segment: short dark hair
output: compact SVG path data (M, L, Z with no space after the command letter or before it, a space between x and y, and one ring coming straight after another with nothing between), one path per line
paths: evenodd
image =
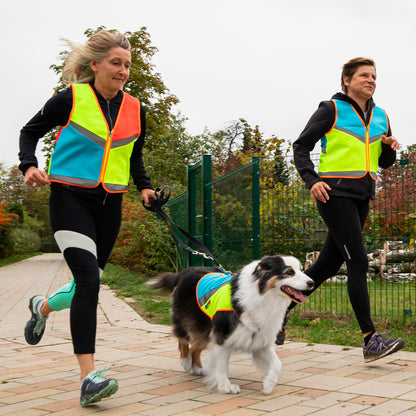
M342 91L346 94L348 93L348 89L346 85L344 83L344 77L352 78L353 76L360 66L366 65L375 67L375 61L370 58L357 57L350 60L346 63L344 65L342 70L341 79L341 83Z

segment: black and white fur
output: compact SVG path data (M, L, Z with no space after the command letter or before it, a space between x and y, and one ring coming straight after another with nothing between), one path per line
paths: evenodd
M254 362L264 369L266 373L263 383L263 394L270 394L277 382L281 367L281 363L275 351L275 343L276 337L282 326L287 309L291 302L305 302L306 296L300 292L313 290L314 282L301 271L301 264L296 258L289 256L268 256L247 265L234 275L231 282L232 304L234 311L217 312L212 320L200 310L196 300L196 286L200 278L207 273L221 271L216 268L198 267L190 267L178 273L164 273L150 280L149 287L165 289L173 293L172 314L173 331L179 342L180 357L184 370L196 375L203 375L208 383L222 393L239 393L240 387L229 380L228 371L230 357L232 352L241 352L250 353ZM208 347L206 368L202 367L201 352Z

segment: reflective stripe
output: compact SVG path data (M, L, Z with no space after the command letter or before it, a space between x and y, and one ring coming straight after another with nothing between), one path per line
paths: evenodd
M111 148L112 149L123 146L125 146L135 141L138 137L137 133L136 135L135 135L131 137L114 141L112 141Z
M49 174L49 179L64 183L77 185L78 186L89 188L91 187L95 187L98 183L98 181L93 180L89 180L80 178L76 178L68 176Z
M104 148L106 145L106 140L87 129L72 121L70 121L69 125L70 125L76 130L83 135L95 143Z
M120 192L128 190L128 186L126 185L121 185L106 183L104 183L105 187L110 191L113 192Z
M214 288L203 296L197 299L200 305L204 305L210 298L212 296L221 288L229 284L229 281L228 281L226 282L225 282L219 286Z
M367 171L335 171L333 172L319 172L319 175L322 177L328 177L333 176L338 177L342 176L349 177L361 177L366 175Z
M366 138L365 137L345 128L338 126L337 125L334 129L338 130L356 138L362 142L365 143Z
M374 136L370 138L369 142L370 144L374 143L379 140L384 136L386 135L384 134L381 134Z

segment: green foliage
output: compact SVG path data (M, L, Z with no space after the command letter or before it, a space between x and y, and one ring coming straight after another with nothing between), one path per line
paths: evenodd
M187 134L184 125L186 120L181 116L177 116L172 118L172 124L166 128L158 139L158 145L151 148L144 149L144 159L147 173L152 179L154 186L170 185L174 193L172 196L180 194L185 191L185 186L187 179L187 171L186 166L197 162L201 156L208 151L206 144L199 136L192 136Z
M35 252L39 252L41 247L41 241L39 236L37 232L29 228L25 225L26 226L19 226L12 229L11 233L11 237L13 244L12 248L12 252L14 255L34 253Z
M18 215L19 221L11 225L12 229L17 228L16 231L9 230L3 237L2 246L7 247L4 252L9 254L15 249L20 253L29 253L33 249L45 251L58 251L53 239L49 218L49 213L48 202L50 190L47 186L35 189L30 188L24 184L24 178L17 166L13 166L7 171L3 171L2 174L0 188L0 199L8 201L6 208L8 212Z
M376 200L372 202L372 209L363 232L367 235L366 240L370 249L381 248L385 239L393 239L392 236L396 239L408 238L414 242L416 235L416 146L414 145L402 151L399 159L393 166L386 170L381 170L377 182L377 195Z
M151 275L158 272L175 269L175 249L173 241L165 225L155 214L145 210L142 206L140 202L131 200L129 196L125 196L123 206L123 220L119 236L116 244L111 255L110 261L114 264L133 270Z

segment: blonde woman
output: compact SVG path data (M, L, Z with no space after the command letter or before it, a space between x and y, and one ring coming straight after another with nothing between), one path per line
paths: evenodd
M143 164L142 151L145 136L146 120L144 108L137 99L123 92L123 87L128 78L131 64L130 44L123 34L102 31L89 38L85 45L78 45L68 42L71 50L66 57L62 80L70 86L49 99L41 110L22 128L20 136L20 168L25 177L25 184L33 188L49 185L51 189L49 205L51 223L55 238L73 275L71 282L46 299L38 294L29 300L29 308L32 315L25 328L25 340L32 345L39 343L44 333L47 318L51 312L70 307L70 322L73 347L81 371L81 405L94 403L115 393L119 387L115 379L101 377L103 370L97 371L94 363L96 328L96 315L99 291L100 277L120 230L122 197L126 191L130 174L145 203L149 203L149 197L154 197L154 191ZM56 126L61 126L47 173L39 169L35 154L35 149L39 139Z

